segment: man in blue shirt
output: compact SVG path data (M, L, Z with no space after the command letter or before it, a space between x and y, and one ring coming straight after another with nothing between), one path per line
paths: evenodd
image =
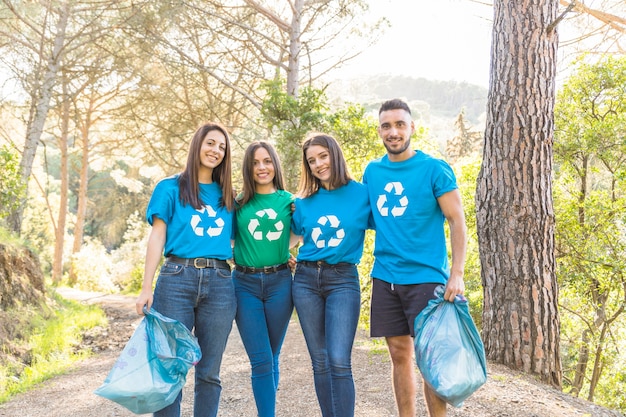
M416 317L434 296L434 289L441 284L445 286L445 299L451 301L465 290L463 278L466 247L466 228L461 199L454 173L447 163L410 148L410 139L415 129L408 105L398 98L384 102L379 111L379 134L387 151L386 155L369 163L364 173L363 182L367 185L376 231L374 266L372 270L371 337L385 337L392 362L392 383L400 417L413 417L417 414L415 400L417 389L414 358L414 322ZM424 397L430 417L446 416L446 403L425 383ZM446 219L449 225L452 260L449 266L444 225Z

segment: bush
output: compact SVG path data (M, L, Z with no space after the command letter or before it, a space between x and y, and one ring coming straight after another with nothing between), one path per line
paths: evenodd
M20 174L18 156L5 146L0 147L0 165L2 168L0 171L0 220L8 217L10 213L20 205L26 195L26 184L22 182Z

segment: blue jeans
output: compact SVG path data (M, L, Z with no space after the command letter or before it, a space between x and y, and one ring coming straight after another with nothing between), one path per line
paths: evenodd
M251 383L259 417L275 417L276 393L279 382L279 356L293 309L291 293L292 277L289 268L273 273L246 273L235 270L233 275L237 300L237 309L236 320L240 335L251 364Z
M313 267L298 264L296 270L292 287L293 300L312 361L315 388L323 417L353 417L355 405L355 389L351 366L351 353L360 314L360 284L356 265L347 264Z
M160 271L154 293L153 308L165 316L178 320L188 328L193 330L202 352L202 358L195 368L194 403L194 417L213 417L217 416L221 390L221 383L219 375L222 357L232 326L236 311L236 299L230 271L226 269L207 268L203 269L173 263L165 262ZM155 413L154 417L180 417L180 408L182 397L182 390L177 399L169 406Z

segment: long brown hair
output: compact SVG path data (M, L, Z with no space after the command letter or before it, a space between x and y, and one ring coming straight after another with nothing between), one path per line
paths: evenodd
M225 207L230 211L234 205L232 197L232 186L231 149L229 136L225 127L218 123L212 122L208 122L197 129L190 143L189 148L186 165L179 177L180 198L183 204L189 204L196 209L200 209L204 204L201 199L199 193L199 170L201 165L200 156L200 151L205 137L210 131L217 130L221 132L225 137L225 151L223 160L212 172L212 180L218 184L222 191L222 197L220 201L220 206Z
M352 178L350 174L344 157L341 149L336 139L329 135L317 132L313 132L308 134L302 146L302 172L297 195L303 198L307 197L318 191L321 186L321 181L314 176L308 163L306 155L308 149L312 146L316 145L321 146L327 149L330 157L331 167L330 188L335 189L348 183Z
M242 166L243 186L242 194L237 199L238 206L243 206L254 197L256 186L254 180L254 154L259 148L263 148L267 150L274 166L274 173L273 184L276 190L284 190L284 181L280 161L277 153L274 148L270 143L263 141L255 141L249 145L245 152Z

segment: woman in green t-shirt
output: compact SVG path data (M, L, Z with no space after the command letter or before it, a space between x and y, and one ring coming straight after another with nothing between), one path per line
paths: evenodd
M243 178L243 191L236 199L236 218L234 254L235 266L233 273L237 302L236 322L252 368L252 386L259 417L275 417L276 393L279 381L279 356L293 308L291 293L292 273L289 265L290 229L293 195L284 190L284 182L278 156L272 145L262 140L250 144L245 153L242 170Z

